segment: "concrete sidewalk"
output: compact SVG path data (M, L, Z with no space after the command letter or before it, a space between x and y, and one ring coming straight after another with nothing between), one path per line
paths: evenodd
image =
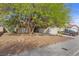
M57 43L57 44L49 45L50 46L42 47L42 48L37 48L30 51L25 51L19 54L18 54L19 56L73 56L73 55L79 55L78 51L79 52L79 36L75 37L74 39L68 41L62 42L62 43ZM16 55L17 55L17 54Z

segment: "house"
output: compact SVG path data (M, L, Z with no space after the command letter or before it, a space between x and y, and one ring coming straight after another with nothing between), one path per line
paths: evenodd
M64 33L64 34L68 35L75 36L79 34L79 27L75 24L70 24L65 28Z
M39 29L39 32L42 33L53 35L57 35L59 30L65 30L63 28L53 27L49 27L45 29Z
M79 32L79 26L78 26L75 24L69 24L68 28L70 28L70 30L77 32Z

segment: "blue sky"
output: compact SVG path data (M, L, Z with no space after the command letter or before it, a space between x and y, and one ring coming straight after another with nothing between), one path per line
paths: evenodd
M70 14L72 21L73 23L74 21L74 23L79 25L79 3L69 3L71 4L66 4L68 8L69 6L71 13Z

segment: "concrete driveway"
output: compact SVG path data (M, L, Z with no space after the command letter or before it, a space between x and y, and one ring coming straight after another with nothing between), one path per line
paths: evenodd
M53 44L53 45L46 46L41 48L37 48L30 51L25 51L19 54L18 54L18 56L73 56L73 55L76 56L79 55L79 36L76 37L74 39L67 41L61 43ZM17 54L16 55L17 55Z

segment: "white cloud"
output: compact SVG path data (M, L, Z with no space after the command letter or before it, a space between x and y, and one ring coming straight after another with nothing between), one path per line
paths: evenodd
M72 20L74 24L79 25L79 17L78 19L74 19Z

